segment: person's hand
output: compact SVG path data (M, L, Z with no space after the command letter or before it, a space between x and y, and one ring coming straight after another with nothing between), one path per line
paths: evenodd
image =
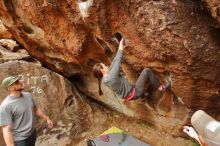
M123 49L128 46L125 42L125 40L126 39L122 38L119 45L119 49Z
M184 126L183 131L183 132L187 133L190 137L195 138L197 140L199 140L199 136L196 131L195 131L193 127L188 126Z
M53 123L48 117L47 122L48 128L51 129L53 128Z
M119 49L123 50L124 48L124 39L122 38L119 44Z

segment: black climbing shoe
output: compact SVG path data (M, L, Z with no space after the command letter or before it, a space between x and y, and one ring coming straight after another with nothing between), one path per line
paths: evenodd
M161 92L163 93L166 92L167 89L171 87L171 81L167 81L165 85L162 85L162 89L163 88Z
M171 76L170 72L166 71L164 73L165 81L166 81L165 85L162 85L162 93L163 93L169 88L170 88L172 83Z

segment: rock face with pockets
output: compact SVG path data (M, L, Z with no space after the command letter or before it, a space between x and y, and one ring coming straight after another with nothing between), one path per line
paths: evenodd
M77 82L77 76L83 76L83 80L85 84L77 86L82 86L82 91L94 98L105 103L110 107L115 108L124 113L153 123L166 131L176 134L179 126L183 125L195 110L202 109L220 121L220 110L219 106L220 102L219 94L220 82L220 52L219 35L220 37L219 24L215 24L219 17L212 9L217 10L218 1L212 0L199 1L191 0L162 0L158 1L134 0L86 0L69 1L65 0L36 0L32 1L26 0L15 1L9 0L2 0L0 3L1 10L0 11L2 22L15 39L33 56L42 62L43 65L66 76L71 77ZM172 76L172 90L168 92L165 96L157 95L157 91L152 93L154 98L150 101L155 105L155 110L148 109L149 104L141 101L137 101L124 105L110 92L106 89L103 97L99 97L97 93L97 81L91 77L92 66L97 62L103 62L109 65L117 50L117 45L114 40L122 36L130 43L125 50L122 65L122 69L132 83L134 83L142 69L148 67L155 71L162 81L164 72L169 71ZM186 103L183 107L179 105L177 98L172 97L179 97ZM207 10L214 12L210 14Z
M38 138L37 145L57 145L70 144L72 140L72 137L80 137L80 134L88 129L93 120L92 114L90 114L91 110L90 106L85 102L83 98L69 81L60 75L42 67L33 63L29 63L24 61L10 61L0 65L0 80L2 81L3 78L12 75L17 75L21 77L20 79L23 83L25 87L25 91L29 91L33 94L35 102L54 122L54 128L49 132L46 127L47 127L46 123L42 119L38 119L37 125L38 133L39 137ZM6 89L5 91L1 86L0 91L0 103L7 94ZM3 139L1 136L1 141Z

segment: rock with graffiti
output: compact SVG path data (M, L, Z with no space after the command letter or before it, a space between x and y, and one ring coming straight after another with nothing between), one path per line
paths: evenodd
M71 82L66 79L60 75L36 64L23 61L9 61L0 65L0 82L4 78L12 75L16 76L20 76L20 81L22 81L24 85L25 89L24 90L32 93L35 100L36 104L42 108L45 113L50 116L55 123L55 128L56 132L53 132L51 137L51 133L48 131L41 131L42 127L46 126L43 121L37 121L37 128L40 134L37 142L38 145L42 145L45 143L51 143L48 145L56 145L53 143L59 144L60 140L65 141L66 144L71 143L71 141L65 133L70 133L74 127L74 130L78 129L79 134L81 130L86 128L86 121L82 121L83 117L88 115L87 114L91 107L85 102L81 96L74 87ZM0 103L9 93L1 87L0 90ZM60 134L63 138L58 139L56 138L52 140L49 139L55 137ZM62 128L67 129L64 133L61 129ZM3 139L0 134L0 139Z

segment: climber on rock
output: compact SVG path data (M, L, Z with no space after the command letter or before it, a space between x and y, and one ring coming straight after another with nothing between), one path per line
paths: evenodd
M108 87L119 97L123 99L125 99L125 101L135 100L143 96L144 92L144 87L146 83L151 84L156 87L159 91L163 93L169 88L171 84L170 82L166 82L165 84L161 84L159 80L154 74L151 69L147 68L143 69L135 84L136 85L132 85L124 76L120 74L120 66L123 54L123 51L126 46L125 45L124 39L122 38L119 45L119 48L116 55L111 64L110 67L109 67L102 63L98 63L93 66L93 75L98 79L99 89L99 95L102 95L103 93L101 89L101 85L102 83Z

